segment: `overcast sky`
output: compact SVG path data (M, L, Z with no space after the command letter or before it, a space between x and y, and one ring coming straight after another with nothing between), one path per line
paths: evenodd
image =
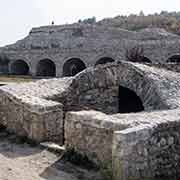
M149 0L151 1L143 0L0 0L1 3L0 8L0 46L12 43L26 36L32 27L35 27L45 25L49 25L53 20L57 24L71 23L86 18L94 16L99 20L108 17L113 17L122 14L138 13L142 10L146 14L162 11L160 10L175 11L180 11L180 0Z

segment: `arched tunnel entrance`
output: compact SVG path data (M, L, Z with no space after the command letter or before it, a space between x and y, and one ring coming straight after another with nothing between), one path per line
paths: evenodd
M40 60L37 66L37 71L36 75L39 76L47 76L52 77L56 76L56 68L55 64L52 60L46 59L42 59L44 60Z
M124 113L139 112L144 110L143 104L141 100L134 91L131 90L122 86L119 86L119 113Z
M21 60L18 60L12 63L10 68L10 72L15 75L28 75L29 73L29 67L27 63L25 61Z
M101 64L103 64L115 62L115 60L109 57L104 57L100 59L95 63L95 66Z
M64 63L63 70L63 76L73 76L84 70L86 67L84 63L81 59L77 58L73 58L68 60Z
M167 62L178 63L180 63L180 55L175 55L171 56L170 58L168 58Z

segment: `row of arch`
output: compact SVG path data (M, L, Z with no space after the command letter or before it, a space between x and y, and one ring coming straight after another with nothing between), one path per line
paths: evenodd
M48 59L43 59L45 60L40 60L37 66L37 68L36 75L39 76L56 76L56 67L53 61L52 61ZM10 69L11 74L18 75L29 75L30 71L29 65L23 60L17 60L15 61L11 64Z
M73 76L82 71L87 68L85 64L81 59L77 58L71 58L64 63L63 68L63 76ZM56 76L56 67L55 63L52 60L48 59L43 59L38 62L36 69L36 76L47 76L52 77ZM11 74L18 75L29 75L30 71L29 65L23 60L15 60L10 66L10 70ZM95 66L99 64L104 64L110 62L114 62L115 60L111 58L107 57L104 57L100 59L95 63Z
M73 76L82 71L86 68L86 66L84 62L81 59L77 58L71 58L64 63L63 67L63 71L62 75L65 76ZM52 77L56 76L56 66L54 62L52 60L48 59L42 59L44 60L40 60L36 68L36 76L47 76ZM30 71L29 66L24 60L17 60L13 62L10 67L10 71L12 74L19 75L29 75ZM116 61L112 58L108 57L102 57L104 58L100 58L95 64L95 66L99 65L100 64L104 64L114 62ZM180 55L175 55L171 57L166 61L169 62L180 63ZM151 63L151 59L150 61L147 57L143 57L144 62Z

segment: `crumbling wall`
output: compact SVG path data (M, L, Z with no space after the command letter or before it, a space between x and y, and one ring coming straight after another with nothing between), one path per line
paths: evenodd
M91 160L95 163L105 166L108 165L110 168L112 164L112 171L115 179L120 180L134 180L145 179L152 180L156 179L161 180L166 180L173 179L178 180L180 176L179 168L180 164L179 140L180 134L179 125L180 127L179 115L178 110L167 110L169 111L164 111L124 114L107 115L100 112L92 111L69 112L66 114L65 125L65 144L67 149L72 148L77 152L87 156Z
M127 126L125 125L121 125L121 123L117 124L113 123L113 121L109 120L105 114L95 111L81 111L77 112L69 112L66 114L65 123L65 144L68 150L72 148L76 150L75 151L82 153L80 154L85 154L89 157L88 158L95 162L97 164L101 163L105 163L111 161L112 157L111 158L112 151L113 133L115 129L123 129Z
M180 71L180 64L178 63L172 63L168 62L170 63L160 64L161 63L148 64L146 65L156 67L161 69L161 68L172 71L177 72L179 73Z
M113 168L114 176L116 180L134 180L145 179L152 180L156 179L161 180L166 180L173 179L178 180L180 177L180 169L179 171L180 164L180 160L179 143L180 132L179 128L180 124L178 112L180 110L175 110L171 111L163 112L156 113L156 119L152 119L150 124L142 124L138 126L120 131L115 131L114 135L112 155L113 163Z
M139 32L135 32L119 29L108 28L102 26L100 27L95 25L91 26L92 25L72 24L74 25L54 26L50 26L35 28L32 29L28 36L23 39L18 41L14 44L6 46L0 49L0 53L6 54L11 63L19 59L24 60L29 66L29 74L33 76L37 76L37 65L40 60L45 59L49 59L53 61L56 66L56 77L63 77L63 65L69 60L73 58L77 58L82 60L86 67L94 66L100 59L107 57L113 60L117 61L122 59L126 61L126 50L136 46L143 47L144 51L143 56L149 59L154 63L166 63L169 57L174 55L179 54L180 37L166 32L159 29L154 30L150 28L148 30Z
M100 66L94 69L90 68L74 77L67 91L66 101L64 104L67 111L81 110L86 109L92 109L101 111L109 114L118 113L119 93L119 86L127 88L133 91L141 100L145 111L157 110L160 109L167 109L173 106L165 102L170 98L160 97L166 94L167 90L168 83L166 79L167 75L165 71L160 73L158 68L155 68L144 65L127 63L125 62L119 62L119 64L111 64L103 66ZM160 91L164 89L166 90L161 95ZM177 82L175 82L173 78L174 84Z
M37 142L45 141L49 140L58 141L61 145L63 142L63 115L62 104L51 101L44 100L39 98L30 96L26 97L21 96L21 98L16 97L9 94L1 90L0 97L0 123L6 127L8 131L12 132L20 136L28 138Z
M92 109L100 111L109 114L118 113L118 107L119 99L118 95L119 91L119 87L117 86L113 86L111 87L103 88L91 89L86 92L84 92L79 95L78 102L73 108L78 110L79 109Z

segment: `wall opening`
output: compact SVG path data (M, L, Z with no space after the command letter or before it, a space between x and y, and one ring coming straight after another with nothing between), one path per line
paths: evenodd
M180 63L180 55L175 55L171 56L170 58L168 58L167 62Z
M86 67L84 63L81 59L77 58L73 58L68 60L64 63L63 70L63 76L73 76L84 70Z
M56 76L56 67L55 63L51 60L47 59L42 59L44 60L40 60L37 66L37 71L36 75L39 76L45 76L52 77Z
M144 56L140 57L142 58L142 62L147 63L152 63L152 61L148 58Z
M95 63L95 66L101 64L103 64L115 62L115 60L109 57L104 57L100 59Z
M27 63L25 61L21 60L18 60L12 63L10 68L10 72L15 75L28 75L29 73L29 67Z
M119 86L119 113L127 113L136 112L140 112L144 110L143 104L139 96L137 96L137 94L133 91L129 89L122 86Z

